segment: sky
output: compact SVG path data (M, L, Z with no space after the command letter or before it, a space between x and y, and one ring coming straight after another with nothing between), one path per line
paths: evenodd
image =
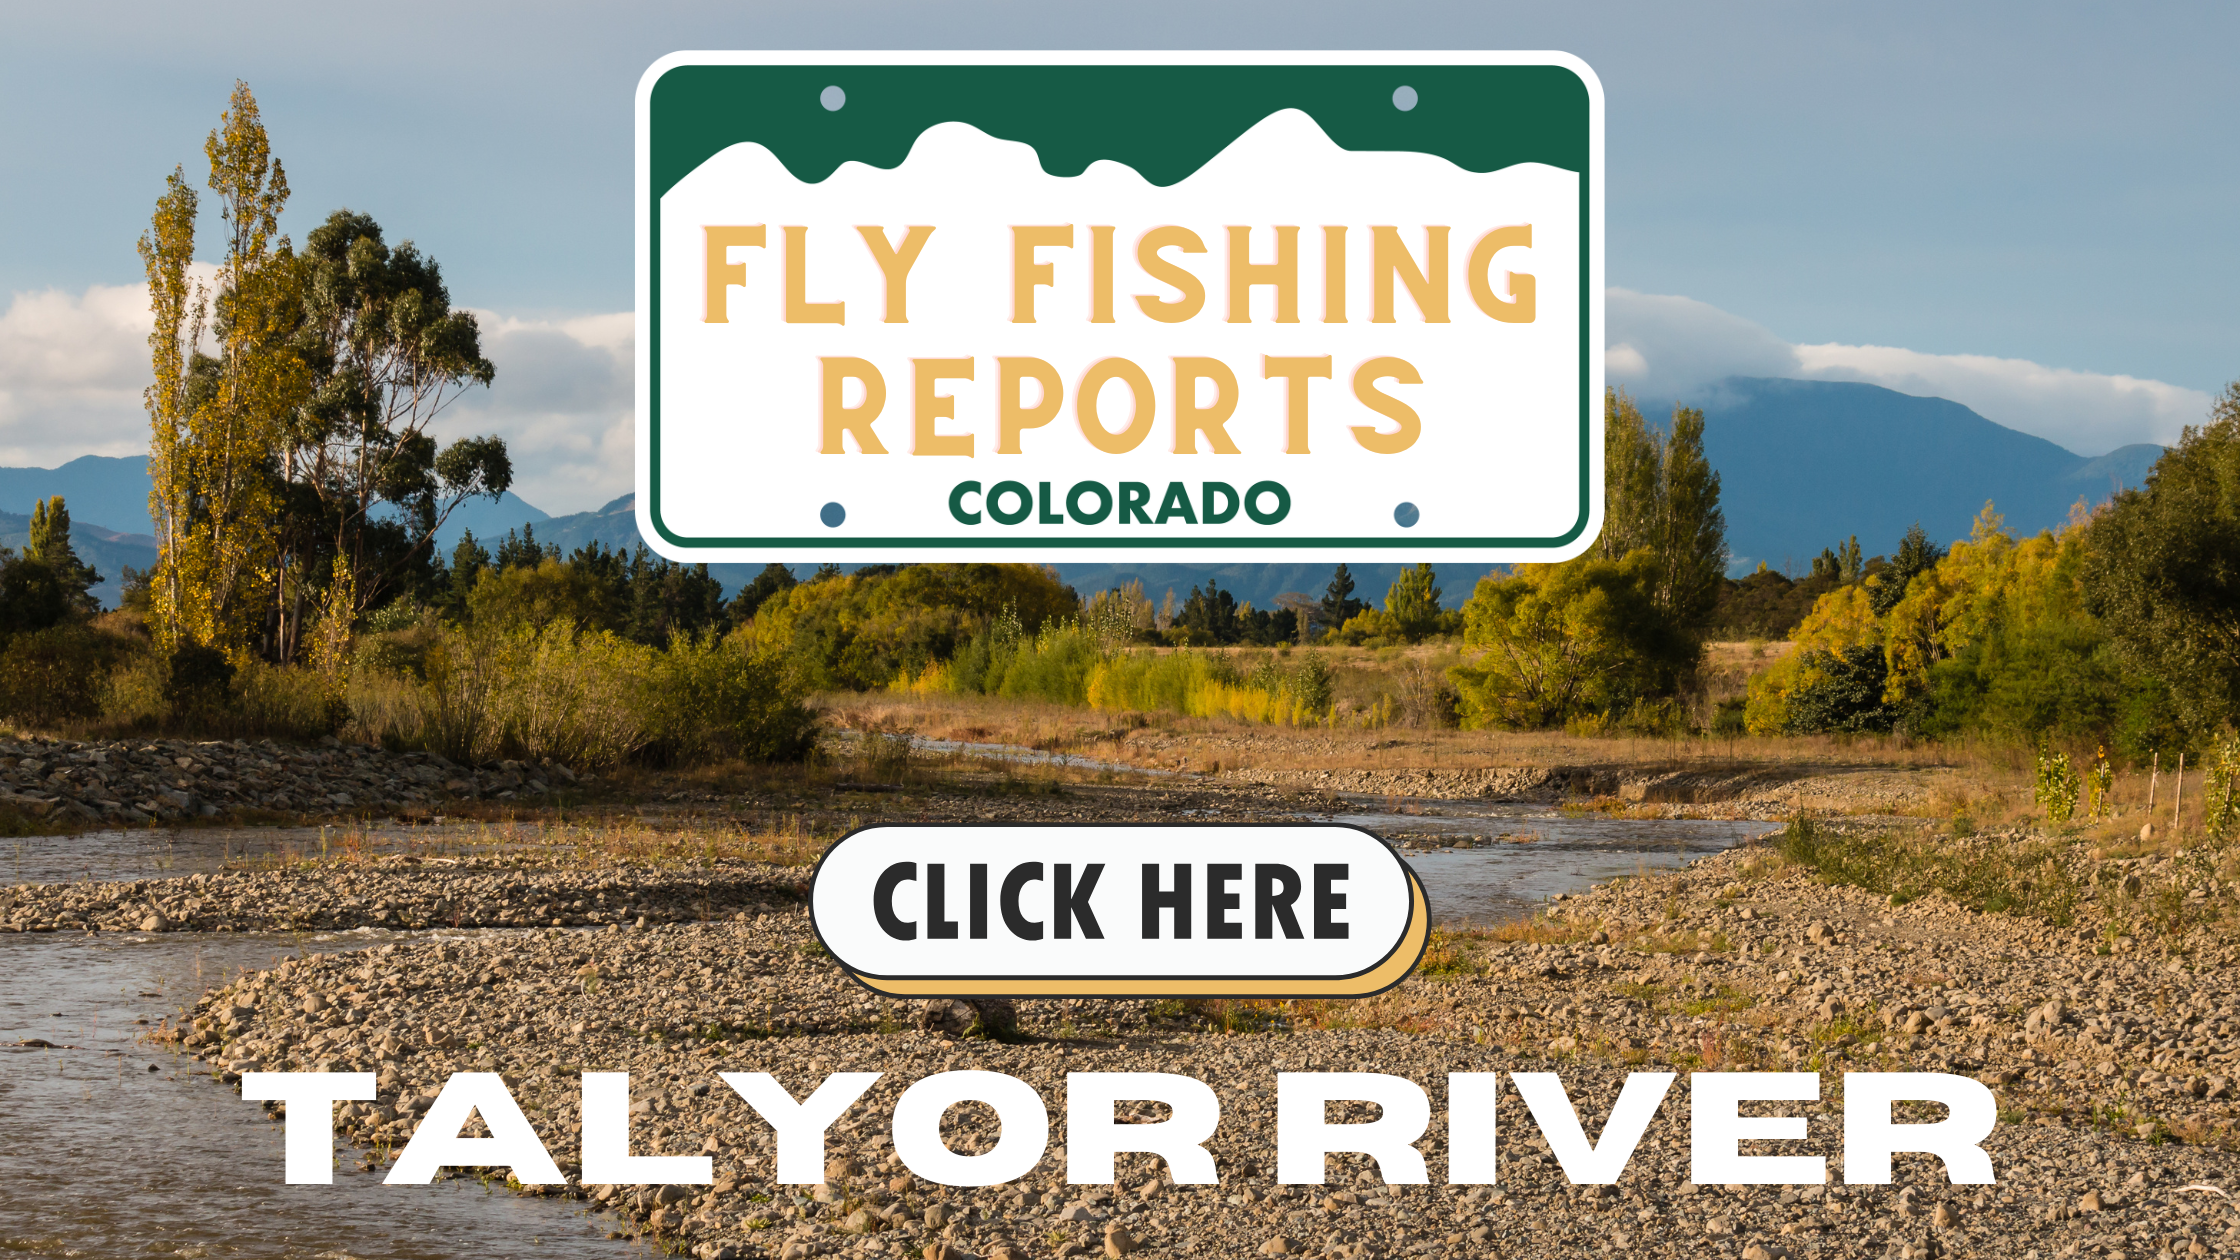
M0 465L54 465L81 454L143 451L146 307L135 243L174 164L204 175L201 147L237 77L253 87L295 194L283 226L298 237L335 207L362 211L440 260L455 302L481 312L498 383L465 398L444 427L508 436L523 497L553 513L594 508L631 487L632 91L658 55L693 48L1546 48L1576 53L1596 69L1607 95L1609 380L1648 397L1674 397L1731 373L1860 380L1953 400L2089 456L2135 441L2171 442L2240 371L2240 125L2240 81L2227 62L2240 37L2240 5L1572 3L949 3L390 3L370 8L214 1L198 5L19 5L0 58Z

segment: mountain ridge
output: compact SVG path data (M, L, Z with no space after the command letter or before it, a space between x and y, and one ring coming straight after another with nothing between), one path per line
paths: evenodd
M2032 534L2065 521L2076 503L2098 504L2120 487L2141 485L2163 447L2135 443L2092 458L1995 423L1956 403L1862 383L1733 377L1675 399L1640 401L1651 424L1665 420L1676 401L1706 409L1705 453L1721 475L1732 572L1746 572L1760 562L1796 574L1822 549L1855 534L1869 554L1888 553L1916 520L1940 544L1966 537L1982 504L1991 500L2016 534ZM0 468L0 545L20 546L33 501L59 492L71 508L73 544L108 580L96 590L113 605L123 566L146 567L155 561L146 458L83 456L54 469ZM1058 564L1052 567L1084 594L1139 580L1154 601L1211 580L1258 607L1271 607L1285 591L1319 597L1335 564ZM497 502L477 497L459 505L437 535L445 557L468 529L491 548L511 530L533 525L539 541L571 551L593 541L626 551L639 545L633 494L623 494L590 511L553 515L508 492ZM1351 564L1357 597L1377 602L1405 564ZM1490 565L1449 564L1441 574L1445 603L1456 606ZM748 583L763 566L757 563L719 563L708 566L729 593Z

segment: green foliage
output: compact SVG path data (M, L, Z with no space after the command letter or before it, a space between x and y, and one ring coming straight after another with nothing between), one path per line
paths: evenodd
M901 566L886 572L835 573L792 586L761 605L747 631L760 652L785 661L797 684L806 690L871 689L922 676L933 664L957 657L1008 608L1016 618L1018 634L997 636L981 647L972 673L985 674L993 648L1080 616L1079 598L1047 568L1022 564L931 564ZM995 691L995 687L975 686L968 689Z
M1367 609L1366 603L1354 597L1355 583L1346 565L1342 563L1337 566L1321 600L1315 618L1324 629L1336 629Z
M523 625L540 628L563 620L585 630L616 633L641 644L659 647L678 637L691 638L721 629L728 621L721 586L704 564L682 565L655 556L642 545L630 553L610 550L595 540L561 561L555 548L538 546L531 533L519 538L510 533L494 559L464 538L454 554L450 590L460 590L463 573L475 576L454 616L501 631Z
M2160 457L2144 489L2122 491L2090 525L2091 551L2084 582L2089 607L2128 662L2160 679L2183 726L2198 735L2240 722L2240 383L2234 383L2216 400L2207 424L2186 429L2179 444Z
M39 560L21 557L0 548L0 639L56 626L70 617L71 598L69 589L50 566Z
M308 234L297 264L301 311L289 341L309 373L306 395L290 417L277 458L287 485L283 564L302 582L321 587L339 569L351 617L388 601L401 589L420 591L431 582L434 532L460 503L475 494L497 499L512 483L512 468L505 442L497 437L461 437L442 447L427 428L468 387L492 383L495 367L482 356L475 313L453 307L438 264L408 240L392 247L371 215L339 209Z
M1649 591L1658 610L1681 634L1699 638L1713 616L1721 593L1727 556L1719 474L1711 468L1703 449L1704 412L1676 406L1669 430L1661 433L1649 426L1630 397L1610 390L1605 400L1605 522L1595 550L1603 559L1617 561L1646 548L1655 565Z
M1407 643L1416 643L1440 631L1442 590L1438 586L1435 572L1429 563L1419 563L1412 568L1402 570L1388 590L1383 610L1391 621L1396 637Z
M729 607L729 616L734 624L744 624L752 619L761 606L772 597L783 593L798 583L790 568L776 563L770 563L760 572L753 581L740 590Z
M78 557L70 541L71 518L63 496L58 495L34 503L24 558L45 564L53 573L64 591L72 609L81 613L97 612L98 605L88 592L105 579Z
M1732 641L1789 639L1820 597L1843 584L1838 567L1825 571L1816 559L1811 577L1795 581L1763 564L1756 571L1739 579L1724 579L1706 635L1714 640Z
M2033 784L2033 803L2044 811L2049 822L2057 824L2067 823L2074 815L2083 782L2067 754L2052 748L2049 743L2041 743L2036 757Z
M1878 571L1869 585L1869 602L1877 616L1886 615L1904 598L1913 579L1920 574L1932 570L1943 557L1943 551L1929 540L1918 521L1903 536L1895 556L1887 566Z
M1838 652L1816 650L1801 657L1805 681L1789 694L1788 731L1801 734L1829 732L1888 732L1897 721L1898 711L1884 701L1887 671L1883 648L1870 642Z
M1484 577L1464 607L1464 646L1482 651L1476 661L1451 668L1465 726L1535 728L1563 725L1581 716L1629 710L1637 699L1670 690L1678 674L1693 664L1698 650L1658 608L1653 593L1659 570L1654 554L1640 549L1618 562L1590 555L1556 565L1525 565L1509 578Z
M1309 712L1319 714L1328 712L1333 702L1332 676L1327 662L1319 652L1310 652L1303 655L1292 676L1291 689L1299 704Z
M2206 832L2213 838L2227 839L2240 827L2240 735L2228 731L2213 746L2205 760L2204 808Z
M172 714L189 723L205 722L228 705L236 667L227 654L210 646L188 643L177 648L170 654L163 696Z
M2096 820L2111 816L2113 808L2114 770L2103 747L2097 750L2094 760L2084 776L2083 782L2086 795L2088 816Z
M426 748L458 761L477 762L503 757L551 759L592 769L631 763L671 764L733 757L761 761L795 760L807 754L814 738L814 720L780 663L755 654L743 636L676 638L662 649L610 632L585 632L564 620L541 625L443 627L424 654L421 677L385 673L365 661L352 681L351 702L357 721L370 737L392 748Z

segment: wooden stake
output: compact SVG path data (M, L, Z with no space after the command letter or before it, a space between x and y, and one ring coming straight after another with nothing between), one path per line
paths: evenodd
M2175 799L2173 817L2173 836L2177 835L2182 819L2182 811L2184 776L2184 754L2180 752L2174 795Z
M2159 750L2153 754L2153 759L2150 774L2150 795L2148 805L2150 820L2155 804L2159 767Z

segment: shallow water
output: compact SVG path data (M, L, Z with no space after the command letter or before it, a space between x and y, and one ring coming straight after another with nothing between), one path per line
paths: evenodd
M1524 918L1553 894L1582 892L1594 884L1643 871L1670 870L1778 829L1763 821L1614 819L1599 815L1568 816L1539 806L1489 806L1466 808L1442 802L1439 814L1362 813L1334 815L1327 820L1364 827L1389 839L1473 836L1481 847L1448 851L1403 850L1403 855L1425 885L1434 923L1488 924ZM1494 839L1503 834L1539 837L1528 842Z
M389 854L458 855L518 848L524 840L542 847L549 833L551 848L567 848L562 830L531 822L505 825L515 842L510 844L482 824L418 825L394 821L336 826L111 829L68 835L0 839L0 885L159 879L353 853L370 857Z
M605 1238L607 1225L579 1215L579 1206L491 1191L472 1182L386 1187L339 1144L334 1185L286 1186L281 1127L190 1058L137 1040L155 1020L189 1006L208 987L298 952L360 948L407 938L382 932L316 936L43 934L0 934L0 1046L35 1037L79 1049L0 1050L0 1255L102 1257L164 1256L306 1260L435 1260L452 1257L644 1257L644 1250Z

